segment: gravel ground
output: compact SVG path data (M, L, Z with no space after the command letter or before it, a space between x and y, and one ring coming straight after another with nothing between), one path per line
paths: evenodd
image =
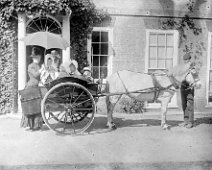
M44 126L42 131L32 132L27 131L19 126L21 118L13 116L0 116L0 169L63 169L151 169L212 169L212 115L195 115L196 119L196 123L194 128L190 129L176 126L182 122L182 115L168 115L168 122L171 126L170 130L162 130L160 127L160 115L136 114L115 114L115 121L118 125L118 129L114 131L110 131L106 129L106 115L97 115L88 133L78 136L66 136L58 135L48 129Z

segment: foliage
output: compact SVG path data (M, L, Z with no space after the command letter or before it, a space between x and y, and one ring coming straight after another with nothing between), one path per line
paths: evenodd
M145 111L144 106L144 102L141 102L137 100L130 98L122 98L121 102L120 103L120 108L123 112L128 113L143 113Z
M202 65L201 57L206 49L205 48L204 42L200 41L196 41L195 43L191 42L188 41L188 35L189 33L193 33L194 36L198 36L202 33L202 29L198 22L190 16L190 15L195 13L194 6L194 2L193 0L189 0L189 1L186 5L186 6L188 10L187 14L183 15L185 16L180 19L178 18L170 18L165 20L161 20L161 28L164 29L171 29L178 30L180 35L180 40L179 45L182 46L183 46L183 52L190 53L193 57L193 59L197 69L200 69Z
M195 21L188 16L190 15L185 15L181 20L177 20L173 18L170 18L164 21L162 21L162 28L165 29L175 29L179 31L180 35L180 43L182 43L182 42L187 40L186 30L191 29L189 30L193 31L194 36L195 35L199 35L202 31L202 28L197 26L198 25L194 22Z
M92 30L93 26L100 23L105 19L107 19L110 17L105 12L97 10L94 4L88 0L30 0L1 0L0 3L0 58L0 91L0 113L4 113L7 111L6 106L12 109L12 101L14 98L14 92L13 88L17 82L13 84L14 80L15 68L14 64L17 63L17 57L14 53L13 47L17 44L17 29L18 17L18 13L23 13L28 16L43 15L49 14L53 16L60 15L69 15L72 10L70 23L71 31L71 44L74 56L74 57L79 63L79 67L80 69L85 66L88 65L87 58L86 40L88 35Z

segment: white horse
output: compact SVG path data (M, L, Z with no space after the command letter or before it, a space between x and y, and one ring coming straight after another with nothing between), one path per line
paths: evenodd
M172 98L176 91L176 89L180 87L180 82L185 80L192 86L196 88L200 88L201 84L199 79L198 74L195 69L188 68L187 66L181 67L178 66L173 69L174 70L171 75L164 72L159 72L151 74L138 73L130 71L125 70L116 72L111 76L107 79L106 90L109 93L106 97L107 111L107 126L111 129L115 129L116 127L113 121L113 112L116 105L124 93L130 97L139 101L154 101L152 102L159 101L161 104L161 128L166 129L170 126L166 122L167 107Z

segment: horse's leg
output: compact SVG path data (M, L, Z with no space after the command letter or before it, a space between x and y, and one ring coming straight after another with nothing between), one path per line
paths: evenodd
M161 100L161 127L164 129L168 129L169 126L166 122L166 117L168 104L170 100L170 97L166 97L162 99Z
M107 113L107 125L109 129L116 129L116 126L113 120L113 112L116 105L120 99L122 95L118 96L106 96Z

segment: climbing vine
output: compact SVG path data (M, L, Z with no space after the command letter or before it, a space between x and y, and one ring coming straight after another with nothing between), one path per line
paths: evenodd
M89 0L47 0L1 0L0 3L0 69L0 114L4 114L12 111L11 109L12 107L14 112L14 102L17 98L17 81L16 83L17 73L17 35L18 29L17 31L18 18L18 13L26 14L26 16L33 16L37 15L44 16L48 14L53 16L60 15L67 15L71 12L70 24L71 30L71 44L74 56L74 57L79 63L80 69L88 64L87 59L87 53L86 42L88 34L91 33L93 27L98 24L105 20L110 18L107 13L96 9L94 4Z
M202 32L202 28L197 20L194 19L189 15L194 13L194 1L192 0L188 0L190 1L186 4L187 10L188 8L188 13L184 15L181 19L177 18L173 18L163 19L160 20L160 25L162 29L171 29L178 30L180 37L179 46L183 48L183 52L187 53L191 53L191 54L193 57L194 62L199 70L202 65L201 56L202 58L203 53L206 49L204 44L205 43L200 40L196 41L195 43L193 42L188 41L188 36L191 32L193 35L194 36L199 36Z

